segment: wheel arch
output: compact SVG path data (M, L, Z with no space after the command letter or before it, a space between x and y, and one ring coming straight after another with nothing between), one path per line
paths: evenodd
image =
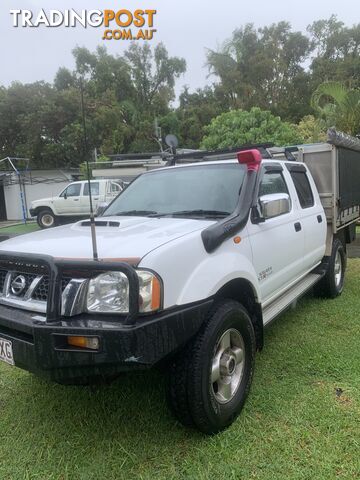
M41 211L47 210L52 212L51 213L55 216L56 214L53 209L49 206L45 205L41 206L38 206L33 209L33 211L36 217Z
M215 295L215 300L226 299L232 299L237 301L242 304L244 308L248 311L250 317L253 325L256 337L256 346L258 350L262 349L264 344L263 331L263 322L261 305L258 300L257 292L253 284L248 280L244 278L237 278L231 280L222 286Z

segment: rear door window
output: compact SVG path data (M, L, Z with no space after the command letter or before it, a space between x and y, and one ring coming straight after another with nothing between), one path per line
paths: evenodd
M91 182L91 194L94 195L99 195L99 182ZM84 185L84 190L83 195L85 196L89 196L89 184L87 183L85 184Z
M296 189L300 204L302 209L310 208L310 207L314 206L314 198L310 183L306 172L295 171L291 171L290 173Z

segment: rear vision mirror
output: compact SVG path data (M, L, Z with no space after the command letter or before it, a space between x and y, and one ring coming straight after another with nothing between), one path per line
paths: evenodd
M100 202L98 205L96 212L96 215L97 217L102 215L107 208L109 204L106 202Z
M261 218L265 220L273 218L290 212L291 208L291 203L289 195L285 193L278 193L272 194L264 195L259 198L259 206L260 214Z

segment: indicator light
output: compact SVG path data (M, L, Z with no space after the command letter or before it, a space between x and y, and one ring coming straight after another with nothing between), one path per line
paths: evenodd
M75 336L74 336L68 336L67 338L67 342L69 346L74 346L80 348L88 349L93 350L99 350L100 345L100 341L98 337Z

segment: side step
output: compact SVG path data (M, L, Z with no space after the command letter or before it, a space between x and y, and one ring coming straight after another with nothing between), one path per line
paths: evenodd
M301 280L266 307L264 308L263 313L263 320L264 326L270 322L289 306L297 299L303 295L315 284L321 279L322 275L318 274L310 273Z

